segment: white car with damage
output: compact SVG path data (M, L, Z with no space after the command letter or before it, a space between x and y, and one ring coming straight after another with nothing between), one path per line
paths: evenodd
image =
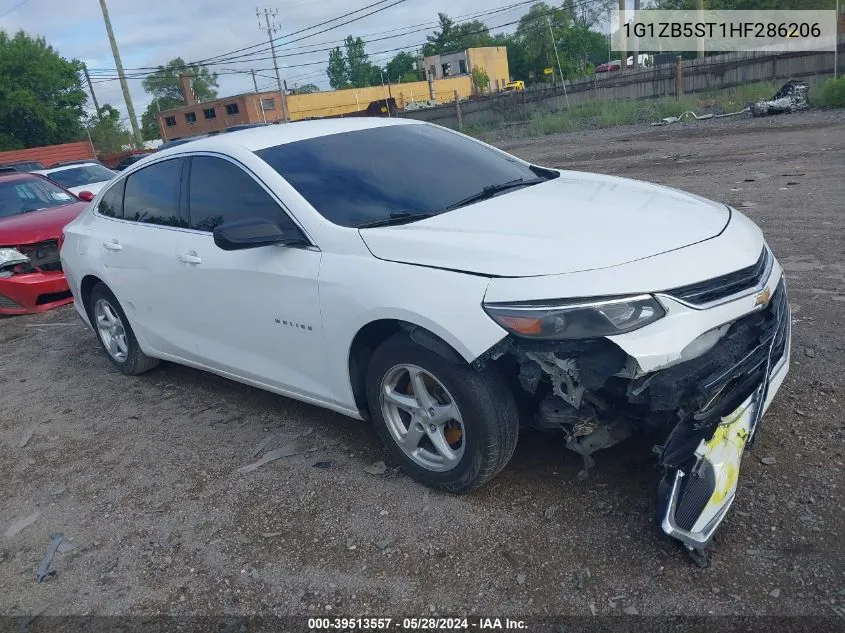
M139 374L167 359L372 422L394 459L419 482L452 492L466 492L493 478L511 459L521 425L561 431L567 447L581 455L588 472L593 453L641 432L655 435L663 477L658 488L661 526L699 560L734 499L741 457L789 369L790 318L782 270L757 226L734 208L666 187L622 178L540 167L453 131L409 120L361 118L294 123L204 138L153 154L120 173L65 230L61 258L79 315L93 328L113 365L126 374Z

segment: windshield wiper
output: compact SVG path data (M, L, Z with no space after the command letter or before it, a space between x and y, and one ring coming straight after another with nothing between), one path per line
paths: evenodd
M513 189L534 185L548 180L548 178L537 177L539 178L526 179L521 178L506 182L487 186L480 191L446 207L447 210L451 210L477 202L491 198L498 194Z
M360 229L400 225L432 217L438 214L435 212L423 212L393 211L388 217L361 224L356 227Z

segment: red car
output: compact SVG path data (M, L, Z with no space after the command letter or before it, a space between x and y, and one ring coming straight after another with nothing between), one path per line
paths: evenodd
M62 269L59 255L60 243L63 228L84 210L87 203L43 176L29 173L0 173L0 316L42 312L72 302L72 297Z

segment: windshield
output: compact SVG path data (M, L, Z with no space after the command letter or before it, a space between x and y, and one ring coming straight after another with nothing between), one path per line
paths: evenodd
M28 180L21 180L9 182L0 182L0 217L8 217L31 211L65 205L78 201L73 196L45 179L34 179Z
M47 176L56 182L67 188L84 186L89 184L102 182L111 180L117 173L98 165L87 165L50 172Z
M472 201L485 190L494 195L500 185L524 180L527 185L557 176L556 172L530 167L489 147L435 125L392 125L351 132L328 135L267 148L256 153L291 184L316 210L333 223L349 227L378 224L400 214L403 218L418 214L438 214L463 201ZM511 185L503 191L518 188Z

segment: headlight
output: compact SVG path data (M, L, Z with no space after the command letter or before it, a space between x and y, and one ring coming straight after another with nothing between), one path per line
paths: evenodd
M666 311L652 295L637 295L639 296L608 299L582 300L571 302L537 302L514 304L484 304L484 309L499 325L516 335L529 338L550 340L594 338L621 334L638 329L663 317Z
M17 264L29 262L29 258L18 250L14 248L0 248L0 266Z

